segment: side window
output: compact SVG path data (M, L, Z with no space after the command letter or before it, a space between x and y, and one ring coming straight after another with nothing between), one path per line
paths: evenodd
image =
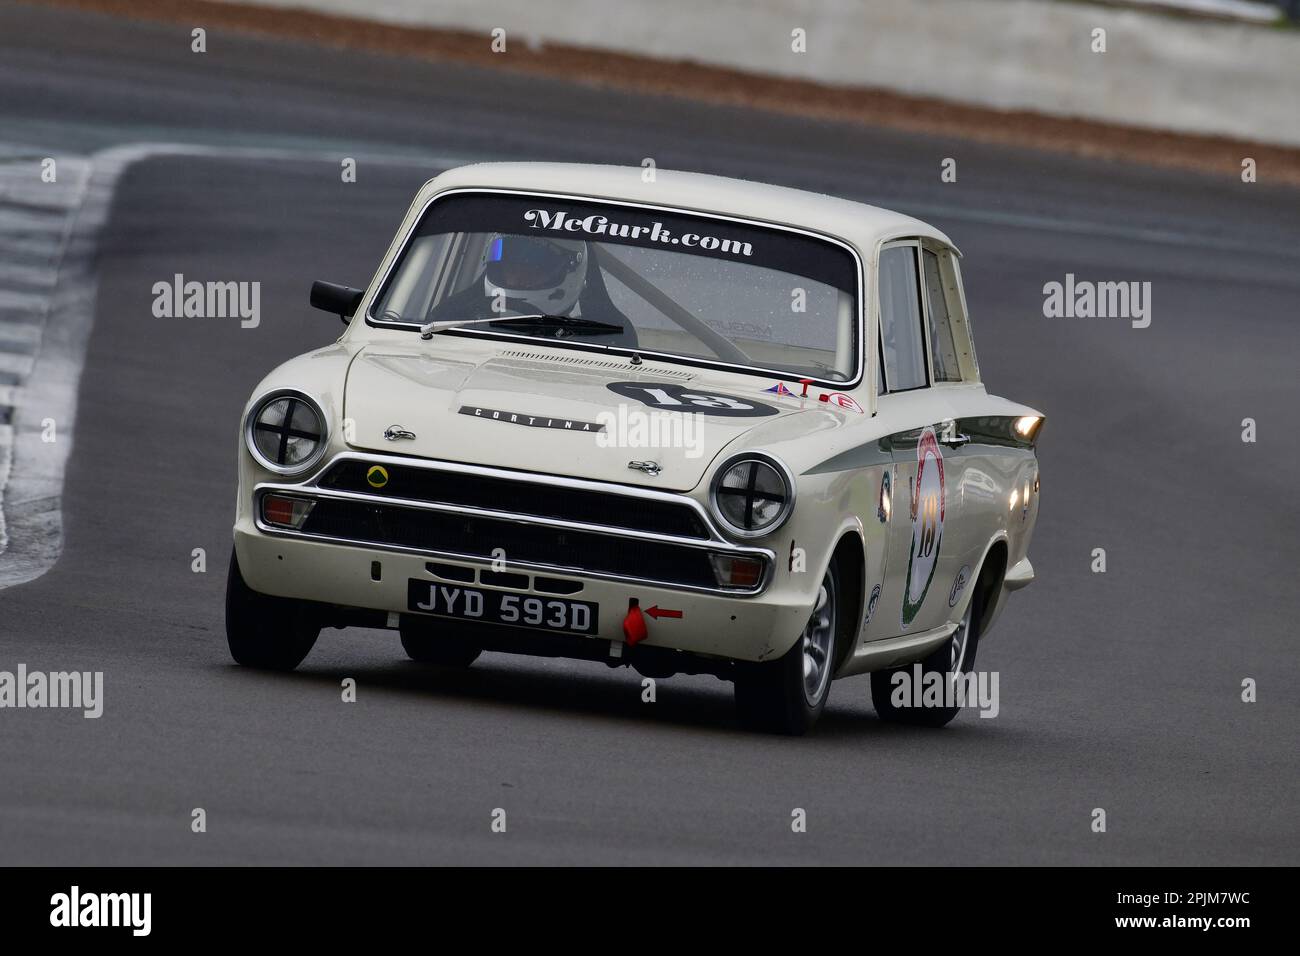
M894 246L883 250L880 257L879 276L880 320L883 362L889 391L897 391L927 386L916 253L915 246Z
M926 290L933 374L935 382L960 382L962 378L951 327L949 310L947 304L937 254L925 249L922 254L924 279Z
M927 249L922 251L923 275L926 295L929 338L934 381L939 382L973 381L978 379L968 325L965 320L951 252L938 253Z

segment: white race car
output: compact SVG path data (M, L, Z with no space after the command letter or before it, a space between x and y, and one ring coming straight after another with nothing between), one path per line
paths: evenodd
M1027 550L1038 511L1037 411L987 394L979 376L956 250L944 234L909 216L817 194L696 174L563 164L483 164L448 170L421 188L366 291L317 282L311 303L342 316L348 327L335 343L287 361L261 381L247 406L239 455L239 492L226 604L229 650L241 665L291 669L304 659L324 626L393 627L413 660L466 667L484 650L599 660L653 677L706 672L732 681L744 725L792 734L808 730L825 706L832 678L871 672L874 706L885 719L943 725L959 711L950 697L921 708L893 693L895 672L934 674L951 684L967 673L1007 594L1033 580Z

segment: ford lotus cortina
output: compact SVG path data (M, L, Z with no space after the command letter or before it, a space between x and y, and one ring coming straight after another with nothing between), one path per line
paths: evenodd
M987 393L979 374L957 250L941 231L908 216L833 197L703 175L591 166L522 163L473 165L446 171L421 188L367 289L316 282L310 299L348 324L338 341L283 363L255 388L243 418L236 517L226 605L229 650L241 665L285 669L299 665L324 627L394 628L411 659L451 667L469 666L483 650L597 660L650 677L708 673L733 682L740 722L764 730L802 734L819 718L833 678L870 673L873 703L883 719L944 725L960 708L950 693L927 707L896 691L903 674L959 684L1011 593L1034 578L1027 552L1037 515L1039 411Z

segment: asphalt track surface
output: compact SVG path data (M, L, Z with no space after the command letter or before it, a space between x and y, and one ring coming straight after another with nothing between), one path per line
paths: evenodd
M0 710L0 863L702 863L1295 864L1300 855L1296 802L1300 667L1295 649L1297 534L1295 434L1300 195L1254 186L685 103L507 75L213 33L206 58L188 53L188 30L0 4L0 125L6 139L80 152L139 140L303 149L300 158L170 157L139 162L122 179L100 247L97 314L80 386L80 420L64 489L65 553L43 578L0 593L0 668L104 670L105 713ZM642 704L638 675L593 664L486 655L466 673L408 663L393 632L327 631L297 673L273 676L236 668L225 651L222 603L231 525L238 412L254 383L279 361L336 337L337 321L306 307L312 278L365 284L414 190L438 165L416 154L640 163L737 175L885 202L935 221L961 245L982 371L989 389L1044 409L1042 511L1031 553L1039 580L1014 596L976 665L1000 672L1001 712L994 720L965 714L943 732L896 728L875 719L866 678L838 682L817 732L800 740L748 735L734 724L730 686L707 677L660 680L657 704ZM150 287L180 271L188 278L262 281L262 325L245 330L232 320L155 320ZM1042 285L1065 276L1153 282L1153 324L1042 317ZM361 164L357 184L340 184L338 155L400 157ZM958 158L959 182L940 184L939 160ZM1258 443L1240 441L1242 418L1258 420ZM207 549L208 573L191 573L193 548ZM1258 703L1240 701L1242 679L1258 681ZM341 703L340 681L357 680L358 702ZM807 833L791 833L792 808L807 810ZM1090 571L1092 549L1106 548L1108 572ZM194 807L207 810L207 833L190 832ZM496 807L507 810L507 833L489 831ZM1096 807L1107 810L1107 833L1089 828Z

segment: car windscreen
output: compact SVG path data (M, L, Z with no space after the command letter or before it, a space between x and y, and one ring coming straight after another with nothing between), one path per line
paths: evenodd
M479 322L451 333L528 339L554 346L594 346L837 382L853 381L859 372L858 271L855 257L839 243L804 233L648 207L589 202L546 196L467 192L442 197L427 208L384 281L369 315L374 322L418 326L433 322Z

